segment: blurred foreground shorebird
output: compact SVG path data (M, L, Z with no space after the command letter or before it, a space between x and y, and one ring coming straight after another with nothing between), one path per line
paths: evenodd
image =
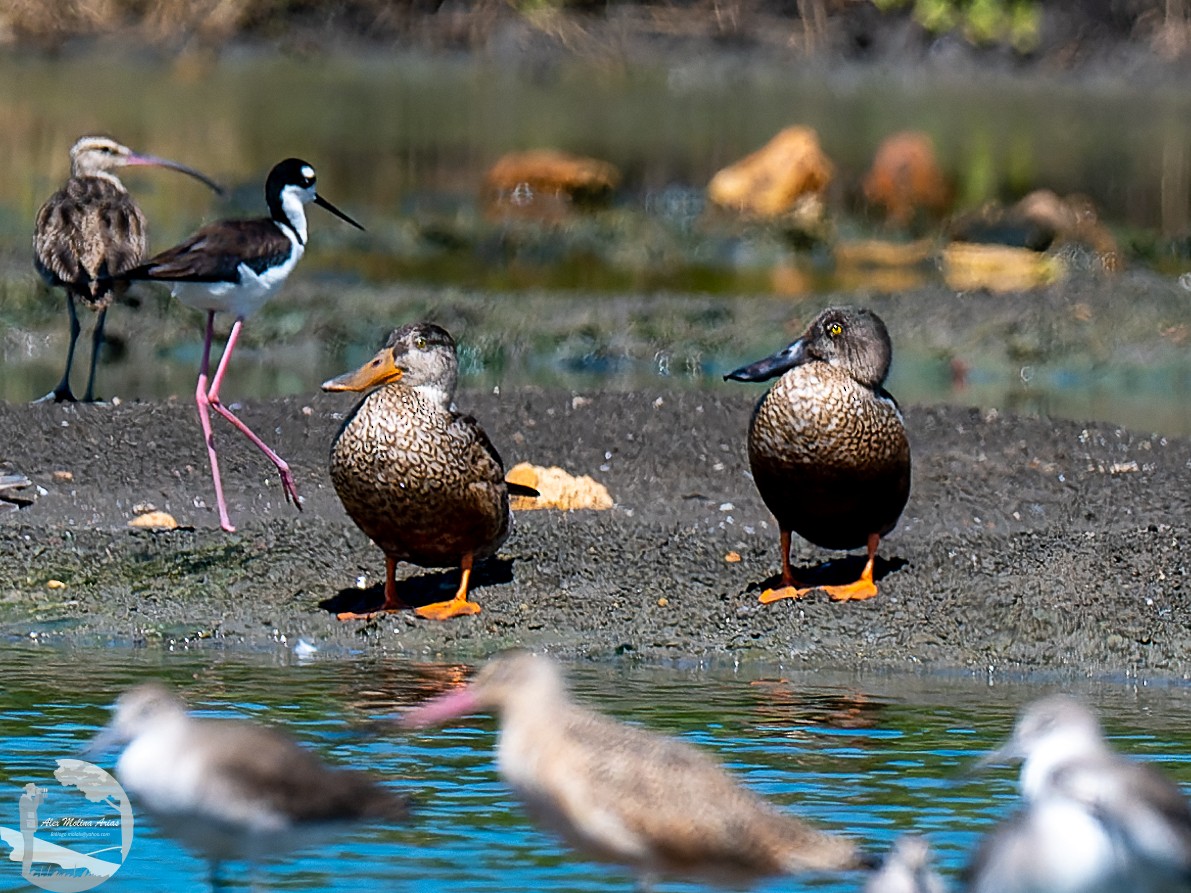
M112 301L127 289L127 282L112 279L143 261L146 245L146 222L142 212L114 172L120 167L155 166L175 170L198 179L220 195L223 190L202 173L173 161L136 152L108 137L84 136L71 147L71 177L42 206L37 215L33 240L35 269L48 285L65 290L70 324L70 339L63 376L55 388L38 401L76 401L69 381L80 328L75 300L99 314L92 332L92 352L84 402L95 401L94 382L98 357L103 343L106 314Z
M170 283L174 295L189 306L207 312L206 333L196 393L200 419L209 456L222 528L233 532L224 497L210 419L210 408L225 418L266 455L279 471L286 499L302 509L289 465L219 401L221 383L246 317L260 308L283 283L304 253L307 237L306 204L313 202L360 230L364 228L317 194L314 167L301 159L289 158L275 165L266 180L265 195L271 216L261 219L220 221L204 226L182 243L125 272L122 278ZM218 368L208 384L209 362L217 312L229 312L235 317Z
M735 887L748 886L766 877L803 872L830 872L868 867L852 841L816 829L778 809L737 782L716 761L690 744L611 719L572 702L558 666L552 660L524 652L509 652L491 659L467 686L431 700L407 713L402 723L416 729L475 712L495 712L499 719L498 767L533 819L590 858L629 867L645 887L652 878L671 877Z
M1033 702L1022 711L1009 742L980 761L980 766L1008 760L1022 760L1020 786L1026 807L985 838L968 871L970 893L1153 893L1191 890L1191 808L1178 786L1152 767L1117 754L1108 746L1096 717L1083 703L1059 694Z
M904 835L896 839L878 871L869 877L864 888L864 893L946 893L946 885L931 865L930 848L925 838L914 835Z
M508 536L512 519L508 494L537 496L535 489L505 482L502 459L476 419L459 413L454 403L458 372L455 342L447 331L431 323L416 323L394 330L378 353L360 368L323 383L324 391L372 391L349 414L332 445L330 463L331 480L346 511L360 529L382 549L386 557L385 602L377 612L339 614L342 621L406 608L396 594L395 565L400 560L426 567L462 566L461 582L453 599L417 608L418 615L437 620L481 611L478 605L466 600L473 561L494 555Z
M782 564L780 588L764 590L761 602L800 596L818 587L837 600L870 598L878 593L872 574L880 538L894 528L908 500L911 474L910 447L899 407L883 386L890 367L892 348L887 329L879 317L864 308L832 307L821 312L800 338L771 356L725 375L725 379L758 383L782 375L754 408L748 436L749 463L760 495L780 525ZM859 580L845 585L804 586L795 579L790 562L791 531L822 548L844 550L867 546L867 561Z
M407 799L354 770L331 767L282 732L245 720L197 718L189 714L183 702L161 683L142 684L119 696L111 722L97 736L88 750L96 752L122 745L116 768L117 778L138 807L152 817L164 833L210 860L212 886L219 888L219 863L226 860L263 861L317 843L351 823L402 821L408 817Z

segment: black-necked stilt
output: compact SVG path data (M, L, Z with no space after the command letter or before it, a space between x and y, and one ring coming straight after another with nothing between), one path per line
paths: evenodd
M1034 701L1022 711L1009 742L980 761L982 765L1008 760L1022 760L1020 786L1025 808L986 837L969 870L969 892L980 893L1035 893L1039 891L1069 891L1073 893L1100 893L1104 891L1167 891L1191 889L1191 806L1177 785L1151 766L1128 759L1109 748L1095 714L1081 702L1062 694Z
M314 167L301 159L289 158L275 165L268 176L264 192L271 216L252 220L223 220L204 226L185 241L124 274L127 279L167 282L181 302L207 312L207 324L196 397L216 491L221 527L234 531L227 514L208 409L213 408L252 441L278 468L286 498L301 507L289 465L219 401L219 389L246 316L258 310L283 283L304 253L307 238L306 203L314 202L360 230L362 226L317 194ZM217 312L230 312L235 318L216 371L208 386L209 358Z
M75 401L69 381L80 327L75 305L76 298L99 314L92 333L92 354L84 401L94 401L94 381L107 311L114 297L127 288L127 283L112 278L142 262L146 245L146 218L113 171L127 166L155 166L173 169L192 176L221 194L220 187L200 172L173 161L135 152L110 138L85 135L71 147L71 178L41 206L37 215L33 243L35 268L48 285L65 289L70 323L70 339L64 373L58 385L38 401Z
M89 753L123 746L116 765L116 777L140 809L146 810L166 834L210 860L212 884L218 886L218 864L225 860L262 861L318 842L340 826L362 821L401 821L408 817L408 799L358 771L330 766L279 730L246 720L201 718L190 715L181 699L159 682L138 685L118 697L111 722L93 739Z
M497 759L501 774L535 819L589 857L627 866L643 881L658 877L673 877L742 888L768 876L861 868L868 863L852 840L822 831L782 811L740 783L712 757L686 742L616 720L577 704L568 693L560 668L552 659L522 651L510 651L491 659L466 687L449 692L406 713L402 723L415 729L476 712L496 712L500 725Z

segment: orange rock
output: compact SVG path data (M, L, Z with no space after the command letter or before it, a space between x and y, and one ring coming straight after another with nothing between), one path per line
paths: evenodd
M816 131L808 127L794 126L782 130L762 148L716 173L708 185L708 198L722 207L765 218L773 218L792 212L800 216L822 217L824 194L834 175L833 165L821 149Z
M535 192L555 196L564 195L571 198L594 197L612 191L621 183L621 173L615 165L601 160L574 155L554 149L537 149L522 152L510 153L500 158L488 171L485 182L488 189L498 194L512 194L524 191L530 201Z
M866 201L871 205L881 208L890 223L903 227L912 223L919 214L935 217L942 217L949 208L952 196L950 186L939 165L932 140L926 133L907 131L894 134L886 138L877 149L872 166L864 181L863 190Z
M151 511L139 515L128 522L128 526L139 528L172 530L178 527L176 520L168 513L161 511Z
M558 467L541 467L522 462L508 470L506 480L534 488L541 494L537 498L527 497L512 497L512 508L517 511L554 508L564 510L583 509L607 510L613 506L613 502L606 488L588 476L575 477Z

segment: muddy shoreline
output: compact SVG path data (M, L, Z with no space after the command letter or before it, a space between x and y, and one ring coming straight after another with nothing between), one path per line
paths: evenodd
M789 665L975 672L1051 671L1062 675L1185 679L1191 675L1191 614L1187 609L1185 544L1191 537L1191 441L1130 432L1113 425L1053 421L957 407L906 407L914 454L914 483L909 507L882 550L881 595L866 603L836 604L821 596L761 607L755 591L778 570L777 530L748 478L743 433L757 391L576 393L528 389L461 393L460 404L482 420L510 466L523 459L591 475L608 486L617 506L605 512L524 512L499 556L477 575L480 615L439 624L404 615L340 624L330 610L380 600L381 555L346 518L328 482L327 448L350 399L328 395L247 403L241 415L272 438L294 468L305 511L286 506L272 469L239 438L222 431L220 446L235 534L220 532L193 408L186 400L85 407L0 404L1 459L33 480L42 492L32 504L0 516L0 635L73 643L180 644L257 648L305 639L329 654L367 652L470 659L519 643L570 657L777 662ZM456 583L455 572L400 568L404 596L415 602ZM149 506L172 514L183 527L172 531L133 530L126 521ZM805 567L838 556L796 540L795 561Z

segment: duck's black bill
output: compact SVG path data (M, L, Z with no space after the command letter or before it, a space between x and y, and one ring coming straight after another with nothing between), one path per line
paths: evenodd
M353 219L341 211L320 195L316 195L314 199L314 203L322 207L341 219L364 232L364 227Z
M737 369L724 375L724 380L732 380L748 382L763 382L778 376L806 361L805 343L800 339L768 357Z

